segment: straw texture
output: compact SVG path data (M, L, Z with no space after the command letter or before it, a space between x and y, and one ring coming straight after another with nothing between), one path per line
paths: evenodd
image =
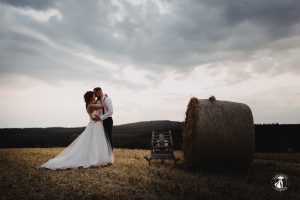
M185 164L188 169L198 169L203 167L238 168L248 168L251 164L253 159L255 144L255 139L253 118L251 110L246 104L217 100L213 97L206 99L198 99L193 96L188 105L183 133L183 148L185 159Z

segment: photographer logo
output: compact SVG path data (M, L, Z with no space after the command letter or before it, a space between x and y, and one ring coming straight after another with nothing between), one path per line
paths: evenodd
M273 189L277 190L275 191L281 191L279 192L287 190L290 184L290 181L287 175L283 174L277 174L272 178L271 182Z

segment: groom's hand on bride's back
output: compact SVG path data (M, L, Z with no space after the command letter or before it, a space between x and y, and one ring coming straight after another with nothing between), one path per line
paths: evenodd
M101 121L101 118L99 116L95 116L93 119L94 123L95 122Z

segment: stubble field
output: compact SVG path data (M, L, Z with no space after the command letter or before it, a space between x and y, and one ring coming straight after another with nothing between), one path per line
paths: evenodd
M229 199L251 199L255 200L262 199L300 199L300 154L268 154L256 153L253 165L247 173L240 173L232 171L209 171L209 170L194 172L184 170L182 161L175 167L171 161L162 164L158 161L152 163L150 167L144 158L150 152L146 150L114 149L115 162L112 166L83 169L74 169L53 171L39 168L40 165L56 155L63 149L61 148L21 148L19 149L0 149L0 199L52 199L56 200L65 199ZM290 186L287 191L281 192L275 191L271 185L271 179L277 173L285 173L290 178ZM182 152L177 151L176 156L182 158Z

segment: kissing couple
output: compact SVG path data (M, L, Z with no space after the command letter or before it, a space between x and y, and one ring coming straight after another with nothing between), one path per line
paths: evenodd
M58 155L42 165L41 167L50 169L52 170L59 169L76 168L81 167L86 168L94 166L103 166L112 164L114 161L113 149L112 144L112 133L113 121L112 116L113 112L113 108L111 99L105 94L103 94L101 87L97 87L92 91L88 91L84 94L84 98L86 105L86 110L90 118L90 121L83 132L67 147Z

